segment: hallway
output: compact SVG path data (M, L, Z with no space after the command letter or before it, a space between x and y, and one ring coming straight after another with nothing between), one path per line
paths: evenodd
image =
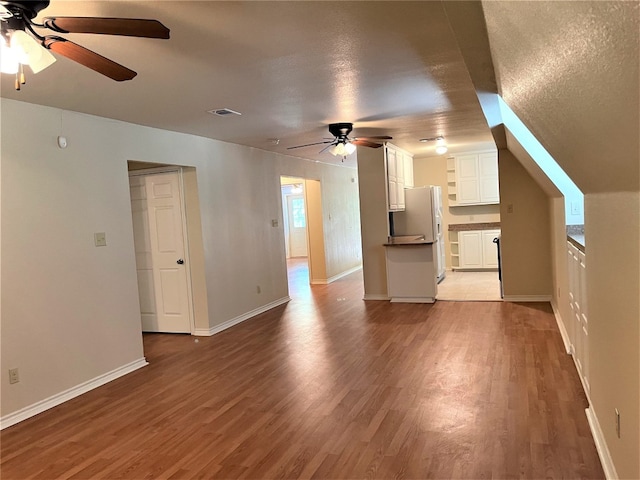
M572 361L564 351L550 305L501 302L438 302L433 305L362 301L362 272L357 272L330 284L307 287L297 281L292 301L211 337L157 334L144 335L145 352L150 365L1 432L2 478L292 478L346 479L377 478L604 478L585 415L586 399Z

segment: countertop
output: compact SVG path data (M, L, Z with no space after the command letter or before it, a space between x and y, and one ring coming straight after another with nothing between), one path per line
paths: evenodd
M567 239L580 250L584 252L586 248L586 245L584 231L584 225L570 225L566 227L567 235Z
M580 250L584 252L585 250L585 239L584 235L570 234L568 234L567 237L568 241L569 241L573 244Z
M388 237L388 242L382 245L390 247L399 246L422 245L431 245L434 243L429 241L425 241L425 235L404 235L402 236L398 236Z
M462 231L481 230L485 230L500 229L500 222L485 222L483 223L475 223L453 224L449 224L448 229L450 231Z

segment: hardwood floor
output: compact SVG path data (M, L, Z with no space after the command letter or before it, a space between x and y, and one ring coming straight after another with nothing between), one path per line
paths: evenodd
M299 289L293 301L209 338L156 334L144 335L145 354L151 365L1 432L1 471L3 479L45 478L254 478L351 478L604 478L584 412L587 403L571 358L564 353L551 308L546 304L439 302L433 305L362 301L362 277L359 271L332 284Z

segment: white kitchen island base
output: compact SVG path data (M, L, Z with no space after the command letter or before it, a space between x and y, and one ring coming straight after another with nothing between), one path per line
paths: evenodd
M436 268L434 253L434 245L430 243L412 243L410 244L385 244L386 250L387 290L391 302L415 303L435 303L437 291Z

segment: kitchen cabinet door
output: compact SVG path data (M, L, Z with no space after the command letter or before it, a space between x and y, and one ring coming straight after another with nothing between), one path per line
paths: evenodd
M572 351L575 364L587 395L590 393L589 369L589 338L588 317L586 299L586 255L568 241L569 293L570 308L573 316L573 324L570 330L572 346Z
M497 155L494 153L483 153L478 155L479 193L481 203L486 204L499 203L499 191L498 170Z
M500 230L484 230L481 232L482 238L483 260L483 268L498 268L498 264L497 247L495 243L493 243L493 239L500 235Z
M405 194L404 190L405 186L405 173L404 156L404 152L399 149L395 149L396 175L396 188L397 210L405 210Z
M497 156L497 152L485 152L481 153L460 155L455 157L454 179L448 179L448 183L455 186L455 201L457 205L469 205L492 204L499 203L499 189Z
M467 269L478 269L483 268L483 252L481 231L462 231L458 233L458 239L460 251L460 268Z
M387 176L387 185L388 211L401 211L405 209L405 154L403 150L397 148L390 144L385 144L385 157Z
M457 237L453 237L458 241L452 241L452 265L454 269L471 270L491 270L498 269L498 261L497 246L492 240L501 234L500 228L491 230L484 230L462 231L457 232ZM455 257L458 261L456 266Z
M456 171L457 189L457 203L461 205L468 204L478 204L480 201L480 191L478 177L478 156L474 154L472 155L464 155L456 157Z
M413 160L413 156L407 152L403 152L404 174L404 182L405 188L413 188L414 186Z
M385 155L387 178L388 211L398 211L398 198L397 159L396 150L389 145L385 145Z

